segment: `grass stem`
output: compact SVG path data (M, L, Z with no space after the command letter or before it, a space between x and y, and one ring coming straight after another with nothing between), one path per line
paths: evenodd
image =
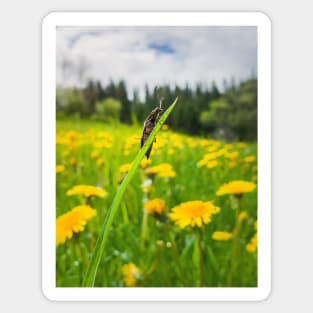
M175 100L168 108L161 117L154 128L146 142L133 161L130 169L128 173L118 188L114 198L111 206L106 216L104 221L98 238L96 244L94 252L93 252L89 266L83 280L82 287L93 287L95 283L95 280L99 264L102 256L104 252L106 242L112 225L116 214L118 210L124 193L127 187L134 175L136 170L138 167L140 162L144 156L151 145L156 135L165 121L168 116L176 105L178 98L175 99Z
M201 229L198 230L197 242L198 246L199 260L199 287L201 287L203 286L204 272L203 253L202 248L202 240Z

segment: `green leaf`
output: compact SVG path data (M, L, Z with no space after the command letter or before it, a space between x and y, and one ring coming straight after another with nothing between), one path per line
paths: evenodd
M135 172L140 162L145 155L148 149L152 143L156 135L175 106L177 102L178 98L175 99L175 100L168 108L164 113L159 120L142 148L137 155L133 161L129 171L119 187L116 193L111 206L109 210L102 226L101 231L97 240L96 246L94 251L88 268L81 287L93 287L95 280L98 268L100 261L105 249L105 245L108 237L109 232L113 222L123 195Z

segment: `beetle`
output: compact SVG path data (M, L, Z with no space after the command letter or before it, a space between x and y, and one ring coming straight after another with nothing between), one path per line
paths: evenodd
M144 125L141 138L141 149L148 138L155 126L160 116L160 115L163 111L163 109L161 107L161 100L160 102L160 106L159 106L152 110L146 119L144 123ZM146 153L146 157L148 160L152 149L153 143L153 141ZM154 142L156 142L156 139L154 139Z

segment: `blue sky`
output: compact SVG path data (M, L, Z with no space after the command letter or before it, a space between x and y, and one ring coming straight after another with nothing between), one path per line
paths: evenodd
M130 95L133 88L138 88L142 95L146 82L152 90L157 85L167 84L185 86L187 82L192 88L198 82L211 86L213 79L221 89L224 80L234 78L236 82L250 77L253 72L257 76L257 31L255 27L167 27L163 26L157 27L57 27L57 84L64 85L83 85L89 79L99 80L104 84L108 83L111 78L116 81L122 79L126 81Z

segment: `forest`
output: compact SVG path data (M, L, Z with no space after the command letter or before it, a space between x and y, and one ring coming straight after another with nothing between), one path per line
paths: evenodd
M218 88L215 82L209 87L199 83L192 89L187 83L184 88L177 86L163 85L151 90L146 84L143 100L139 96L139 90L128 91L125 81L113 82L112 80L105 86L99 81L88 80L85 87L57 87L56 98L57 118L60 119L68 117L72 117L103 122L119 122L127 124L135 124L142 123L150 112L158 105L161 96L164 108L178 96L179 104L168 120L172 130L190 135L207 136L228 141L241 140L253 142L257 141L257 80L254 76L249 79L236 84L233 79L224 80L223 88Z

